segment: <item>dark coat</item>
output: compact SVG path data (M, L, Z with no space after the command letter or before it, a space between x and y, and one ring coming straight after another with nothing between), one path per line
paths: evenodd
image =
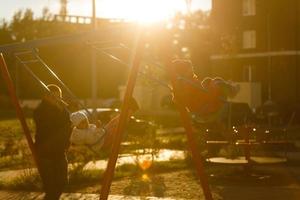
M36 126L35 144L36 148L38 154L44 156L56 157L64 154L68 148L70 144L70 138L72 129L71 128L71 122L69 116L69 114L65 108L61 108L56 105L43 100L39 105L34 112L34 119Z

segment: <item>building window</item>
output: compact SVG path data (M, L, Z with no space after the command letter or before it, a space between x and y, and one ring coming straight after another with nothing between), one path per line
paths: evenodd
M256 15L256 0L243 0L243 9L242 7L243 16L251 16Z
M254 30L246 30L248 31L244 31L243 34L243 48L246 49L256 48L256 31Z

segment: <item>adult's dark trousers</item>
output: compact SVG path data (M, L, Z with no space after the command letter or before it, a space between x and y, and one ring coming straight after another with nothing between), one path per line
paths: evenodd
M67 160L65 154L59 155L55 155L51 156L47 155L38 155L38 162L40 170L41 180L42 178L43 188L45 193L44 200L59 200L64 188L66 185L68 181L68 167Z

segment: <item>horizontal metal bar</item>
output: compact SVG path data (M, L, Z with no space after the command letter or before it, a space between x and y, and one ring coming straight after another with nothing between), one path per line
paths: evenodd
M28 54L32 54L32 51L30 50L26 51L23 51L14 53L15 56L23 55Z
M210 60L217 60L234 59L252 58L275 57L276 56L298 56L300 55L300 51L297 51L289 50L287 51L272 51L266 52L248 53L236 54L232 55L226 54L214 55L210 56Z
M120 59L115 56L112 55L104 51L103 49L99 48L93 46L93 48L94 48L100 52L101 53L109 57L113 60L127 67L130 67L129 64L126 63ZM172 91L172 88L166 83L158 79L146 74L145 72L139 71L139 75L140 74L144 76L148 79L161 85L167 88Z
M119 48L125 49L129 51L131 51L131 49L122 43L115 44L114 46L109 46L101 47L97 46L99 45L114 44L116 42L112 41L104 41L100 42L86 42L86 44L92 46L94 48L98 48L104 50Z
M22 64L26 64L35 63L39 62L39 60L27 60L29 61L25 61L19 62Z
M122 47L118 46L113 46L111 47L101 47L98 49L103 50L107 50L118 49L122 49Z
M131 50L131 49L122 43L120 43L119 46L125 49L130 50Z
M116 43L117 42L112 40L106 41L108 40L104 41L95 41L97 42L93 41L95 42L87 41L86 44L89 45L103 45Z
M25 42L21 42L17 43L2 45L0 47L0 52L8 52L15 51L19 49L38 48L38 47L56 45L71 44L75 42L81 42L92 41L98 38L104 38L105 40L105 36L111 37L112 36L116 36L122 33L127 30L130 32L131 31L130 26L122 25L117 25L119 26L114 26L109 28L105 28L99 29L95 31L82 32L78 33L65 35L49 37ZM118 30L121 29L122 31Z
M123 61L119 58L111 54L106 52L102 49L94 46L91 47L94 48L96 50L100 53L105 55L109 57L113 60L119 63L128 67L130 67L128 63L127 65L127 63Z

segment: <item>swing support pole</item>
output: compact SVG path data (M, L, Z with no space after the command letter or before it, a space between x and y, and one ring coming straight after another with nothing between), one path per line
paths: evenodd
M19 103L19 101L16 94L14 85L11 77L6 64L4 57L2 53L0 53L0 71L2 75L2 77L7 87L11 101L16 110L16 114L20 122L23 129L24 134L25 134L28 145L30 149L35 162L38 170L39 170L37 159L37 156L33 141L31 136L29 128L26 122L26 120L22 109Z
M100 200L104 200L108 199L110 188L112 181L117 160L120 148L123 133L128 120L129 110L129 104L132 97L140 65L143 56L144 46L144 37L142 32L137 41L137 46L134 55L132 65L129 76L126 89L123 103L121 108L120 119L117 127L114 136L112 147L106 170L104 174L101 190L100 196Z

